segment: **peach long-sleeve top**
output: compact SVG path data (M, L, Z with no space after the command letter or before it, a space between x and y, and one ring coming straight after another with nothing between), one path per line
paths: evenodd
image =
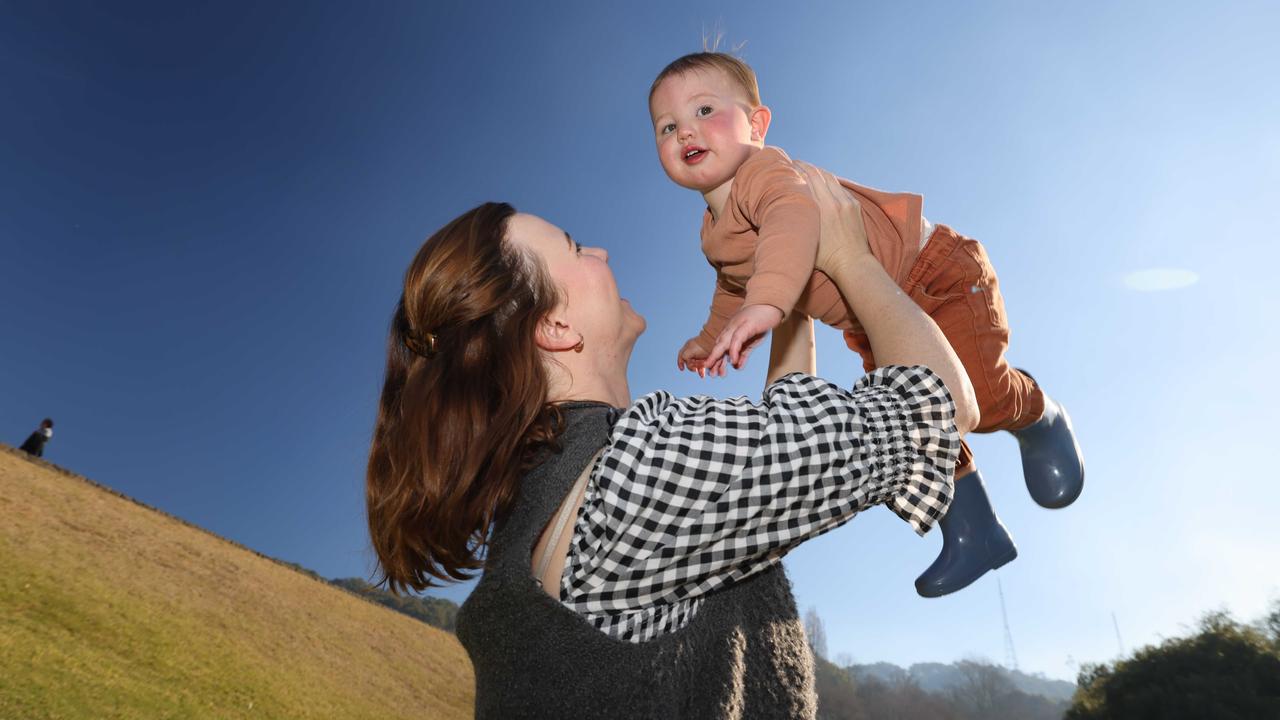
M735 176L731 191L718 220L706 210L701 230L702 250L717 274L709 318L698 337L703 347L709 351L730 317L745 304L771 304L789 315L795 308L839 330L861 330L831 279L814 269L819 233L819 211L803 175L783 150L766 146L742 164ZM841 184L859 200L872 254L882 264L897 284L903 285L921 248L922 196L906 193L887 193L840 179Z

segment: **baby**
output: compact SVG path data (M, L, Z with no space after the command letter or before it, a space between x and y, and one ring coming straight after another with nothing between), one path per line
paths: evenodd
M739 368L753 345L795 310L843 331L847 345L861 355L867 371L877 367L866 336L829 278L814 270L820 218L802 171L782 150L763 144L771 121L770 109L762 104L754 71L739 59L725 53L705 52L680 57L660 72L650 89L649 104L661 166L677 185L700 192L708 205L701 226L702 249L717 275L708 322L679 351L677 365L681 369L722 371L726 357ZM1010 333L995 273L982 245L946 226L929 223L922 215L922 198L915 194L882 192L841 179L841 183L859 202L872 254L909 296L933 318L959 356L975 389L982 417L978 432L1010 431L1019 441L1027 488L1041 506L1061 509L1075 500L1083 486L1083 461L1066 411L1044 393L1031 376L1010 366L1004 357ZM944 543L940 556L916 581L917 592L929 598L954 592L1017 556L1013 541L993 510L967 444L962 444L953 502L941 522Z

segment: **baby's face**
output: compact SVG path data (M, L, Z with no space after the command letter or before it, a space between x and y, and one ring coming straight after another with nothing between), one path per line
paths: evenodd
M731 180L741 165L763 141L753 137L749 114L753 109L742 90L720 70L697 70L666 78L655 90L650 105L658 154L663 169L674 182L683 187L707 193Z

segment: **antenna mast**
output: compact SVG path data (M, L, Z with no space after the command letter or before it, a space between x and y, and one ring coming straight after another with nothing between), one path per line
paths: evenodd
M1118 624L1114 610L1111 614L1115 631L1117 641L1120 653L1120 656L1125 656L1125 651Z
M1018 663L1014 644L1007 616L1006 606L1000 578L997 576L997 585L1000 601L1003 624L1004 638L1006 661L1013 670L1018 670Z

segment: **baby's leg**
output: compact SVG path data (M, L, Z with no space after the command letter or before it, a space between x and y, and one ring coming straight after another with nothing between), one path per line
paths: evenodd
M945 226L939 226L918 260L907 283L907 291L935 321L956 352L972 383L981 414L980 422L973 432L989 433L1001 430L1015 430L1031 425L1044 414L1045 395L1029 376L1010 366L1005 357L1010 335L1007 317L996 274L982 245L975 240L961 236Z
M907 293L936 323L954 349L972 383L981 413L977 432L988 432L1029 415L1028 423L1038 418L1038 388L1020 373L1009 367L1003 356L1008 342L1008 327L994 272L980 244L939 225L913 266L905 286ZM967 443L962 443L956 474L955 497L940 523L944 545L937 559L916 580L917 592L931 598L953 592L971 583L988 570L997 568L1017 557L1016 546L990 503L981 474L977 469Z
M988 571L1002 566L1017 557L1017 551L1012 539L991 506L983 480L974 463L972 453L967 443L962 441L955 474L955 492L948 511L939 522L944 545L938 557L915 581L917 592L924 597L937 597L955 592L969 585ZM945 294L931 295L921 290L910 295L937 322L936 312L944 305L964 306L969 300L965 293L954 289L973 285L962 276L949 279ZM931 240L915 269L949 266L948 257L955 252L955 243L945 240L937 245ZM843 333L846 344L862 356L865 370L869 372L877 367L866 334L854 330ZM964 358L951 335L946 336L964 362ZM942 293L944 288L936 286L930 289ZM966 364L966 372L972 375L974 371Z
M981 416L975 432L1010 431L1019 442L1027 488L1036 502L1047 508L1062 508L1072 503L1081 492L1083 480L1083 458L1064 408L1047 397L1033 378L1008 364L1005 358L1010 332L996 273L982 245L940 225L914 267L907 285L908 292L931 315L957 353L973 385Z

